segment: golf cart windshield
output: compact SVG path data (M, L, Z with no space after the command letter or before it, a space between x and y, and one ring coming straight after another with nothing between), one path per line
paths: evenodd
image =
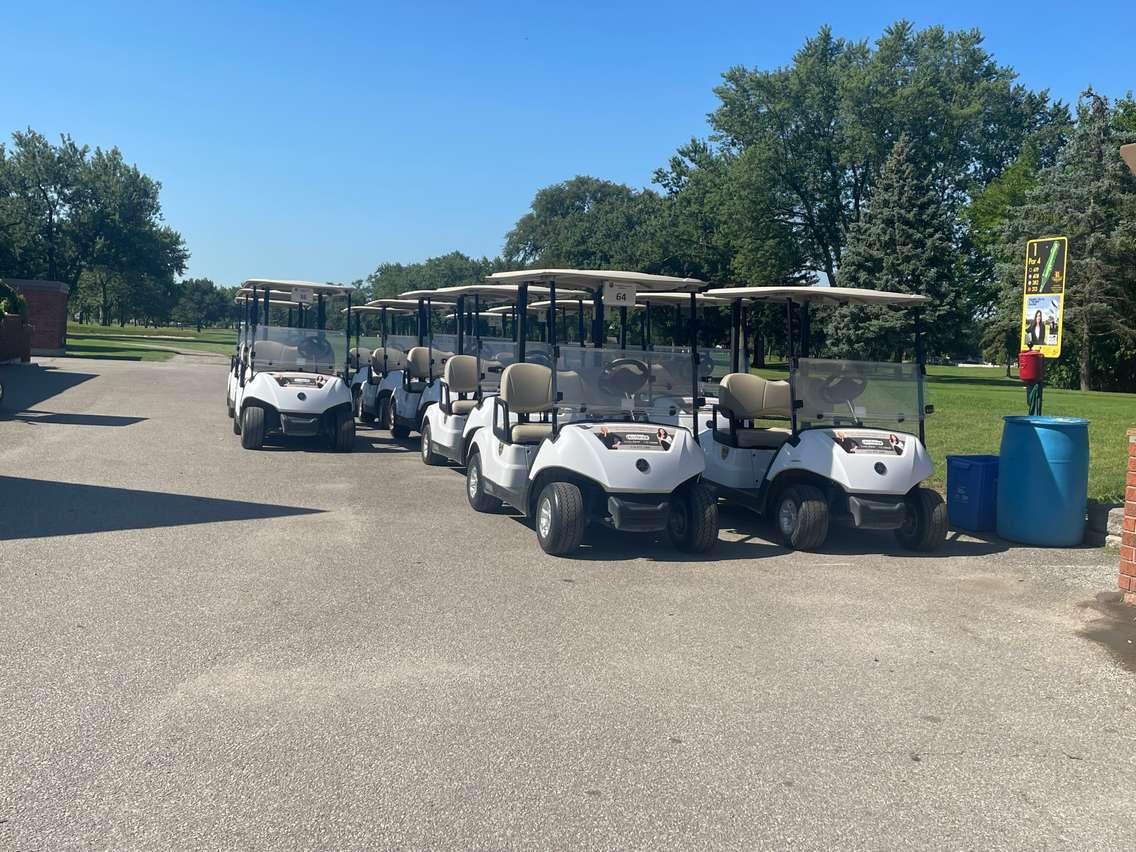
M801 427L814 426L868 426L914 432L923 416L920 388L920 367L914 363L886 363L800 358L794 377L794 390L799 403L798 418Z
M260 326L255 329L255 340L253 344L253 366L258 371L297 371L332 374L343 364L343 333L322 330L271 326Z
M572 416L587 418L624 418L649 419L653 416L673 416L690 397L693 385L693 366L689 354L634 350L602 349L561 346L558 365L557 388L561 407L571 409Z

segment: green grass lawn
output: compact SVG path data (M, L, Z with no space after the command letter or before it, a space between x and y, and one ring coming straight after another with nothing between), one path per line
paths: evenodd
M925 391L926 401L936 409L926 420L927 445L935 463L932 485L945 493L946 455L998 454L1004 416L1028 414L1025 387L1015 378L1006 378L1003 369L929 366ZM1089 497L1103 501L1118 501L1124 493L1127 458L1127 429L1136 427L1136 395L1126 394L1048 389L1044 391L1043 411L1046 415L1083 417L1089 419L1090 460ZM787 367L771 363L768 369L754 371L772 379L786 379ZM725 366L727 355L716 351L714 358ZM725 369L716 369L715 375L720 375Z
M121 360L164 361L176 354L164 347L212 352L227 355L233 351L237 333L230 329L204 329L198 334L195 328L126 326L105 326L68 323L67 355L75 357Z

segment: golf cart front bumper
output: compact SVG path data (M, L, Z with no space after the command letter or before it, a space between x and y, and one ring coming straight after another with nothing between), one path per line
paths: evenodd
M299 414L280 412L281 431L287 436L306 437L315 437L320 433L322 414Z
M848 495L847 500L849 514L852 526L859 529L894 530L902 526L906 517L907 509L904 497L879 495L871 497Z
M618 530L632 532L656 532L666 529L669 520L670 508L669 498L656 503L654 497L647 500L635 500L612 496L607 498L607 508L613 527Z

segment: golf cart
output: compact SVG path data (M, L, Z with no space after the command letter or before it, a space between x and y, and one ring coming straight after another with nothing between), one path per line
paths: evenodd
M503 369L518 358L520 324L516 320L516 299L520 289L518 285L481 284L449 287L430 292L436 299L453 300L454 312L443 319L454 319L456 334L445 339L453 348L455 353L445 358L441 376L437 382L437 398L429 391L423 395L421 429L421 453L424 464L433 465L449 462L463 464L473 428L480 422L474 414L480 409L482 400L496 393ZM552 353L526 340L528 360L552 367ZM483 335L483 329L488 330L500 323L500 336ZM550 294L546 288L532 287L535 293L542 296ZM512 338L504 338L505 326L511 326ZM585 293L568 293L582 298ZM529 326L525 323L523 330L528 334Z
M932 474L932 463L924 444L924 418L932 409L924 404L923 341L918 309L929 300L923 296L853 288L817 287L740 287L709 290L711 296L732 301L731 370L720 382L717 401L700 435L706 461L705 477L718 494L773 517L786 547L810 551L823 547L831 521L859 529L893 529L900 544L914 550L932 551L944 541L947 529L946 507L939 493L920 484ZM794 311L804 323L812 304L891 306L913 310L914 363L886 363L811 358L797 350L801 335L794 334ZM759 304L785 305L788 331L789 371L787 381L771 381L743 370L740 349L743 306Z
M692 331L697 328L694 291L704 285L698 280L627 272L552 269L495 273L487 281L517 285L518 360L503 369L498 394L483 403L486 419L474 431L467 458L467 498L475 511L494 511L503 501L534 520L541 549L553 555L568 555L580 545L586 525L597 522L623 531L666 532L675 546L687 552L707 552L717 540L718 518L715 497L700 479L706 464L694 433L676 425L679 402L688 392L698 407L697 355L605 348L604 307L634 304L636 290L687 291ZM561 285L590 293L593 306L592 347L558 343L557 287ZM526 356L527 289L536 284L548 286L548 341L554 366L531 362ZM670 377L677 389L657 390L661 374Z
M362 422L368 425L377 422L380 428L389 429L389 401L396 388L402 386L407 352L417 344L417 300L378 299L367 303L364 307L378 312L378 345L370 353L366 380L360 383L357 415Z
M233 401L235 415L232 427L246 449L260 449L267 434L305 437L326 436L336 450L350 451L355 438L351 391L346 382L348 370L345 344L343 350L342 372L337 371L338 359L331 335L325 329L327 300L345 294L350 302L351 286L252 278L241 286L249 291L249 319L243 356L237 365L238 375ZM274 301L273 294L288 292L289 302ZM289 325L273 325L287 316Z

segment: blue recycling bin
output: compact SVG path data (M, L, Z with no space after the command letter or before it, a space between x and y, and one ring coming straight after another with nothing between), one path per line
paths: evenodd
M999 457L992 455L951 455L946 457L947 473L947 503L949 519L952 528L976 532L995 530Z
M1083 418L1036 416L1006 416L1004 421L997 492L997 533L1003 538L1021 543L1044 546L1075 546L1082 542L1086 520L1089 462L1088 420Z

